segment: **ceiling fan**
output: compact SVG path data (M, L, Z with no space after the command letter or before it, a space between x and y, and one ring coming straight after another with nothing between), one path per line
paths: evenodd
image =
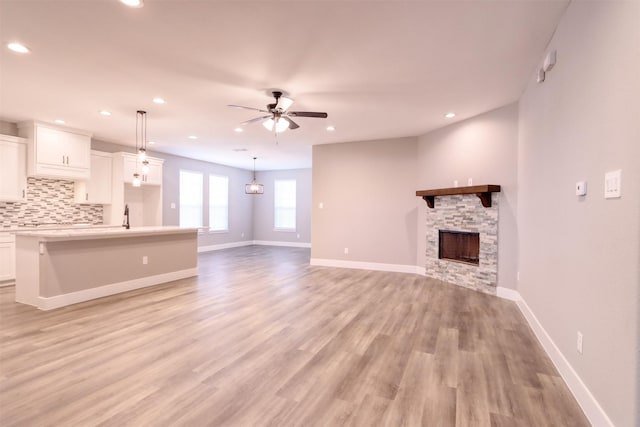
M276 134L289 129L298 129L300 126L290 118L295 117L327 118L329 114L322 112L288 111L294 101L290 98L282 96L284 94L280 91L272 91L272 94L275 99L275 103L266 104L266 110L258 108L235 105L227 105L230 107L257 111L268 114L242 122L240 126L256 122L260 122L270 131L275 130Z

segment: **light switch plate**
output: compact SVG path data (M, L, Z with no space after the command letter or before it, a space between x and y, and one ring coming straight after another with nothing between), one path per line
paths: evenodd
M578 181L580 182L576 182L576 187L575 192L577 196L585 196L587 193L587 185L586 181Z
M621 198L621 170L616 170L605 173L604 192L604 196L606 199L613 198Z

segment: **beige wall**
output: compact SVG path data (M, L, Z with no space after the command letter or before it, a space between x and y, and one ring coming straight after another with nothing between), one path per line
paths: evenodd
M297 169L293 170L261 171L256 174L258 182L264 185L264 194L253 196L253 217L254 241L288 242L306 244L311 242L311 196L312 189L311 180L312 176L311 169ZM295 232L274 231L274 181L282 179L296 179L296 209L297 219Z
M418 204L420 200L415 196L417 177L417 138L401 138L386 140L319 145L313 147L312 253L311 258L416 266L416 229ZM344 254L344 248L349 248L349 254ZM320 202L325 207L319 208Z
M640 219L640 2L612 2L571 2L550 44L550 49L557 49L557 63L543 84L537 84L533 75L520 101L518 225L520 244L518 259L521 276L518 290L557 346L616 426L640 425L637 388L639 355ZM607 200L603 198L605 172L622 168L622 199ZM587 180L588 195L582 198L575 196L575 181ZM576 337L578 330L584 334L584 355L576 352Z
M515 288L516 282L517 231L516 227L517 183L518 107L515 103L434 131L420 137L418 144L418 177L416 189L422 190L440 188L453 187L453 181L457 180L460 186L466 186L469 178L473 178L473 185L486 184L494 184L501 185L501 193L492 197L500 197L498 233L498 287ZM419 205L417 243L417 265L425 267L426 240L425 233L427 206L422 200Z

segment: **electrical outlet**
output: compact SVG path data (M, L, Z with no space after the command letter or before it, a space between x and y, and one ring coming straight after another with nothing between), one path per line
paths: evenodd
M578 353L583 354L583 336L581 332L579 330L577 333L577 349Z
M244 232L241 233L241 238L244 238Z
M298 232L297 237L299 239L300 239L300 235Z
M176 209L176 203L171 203L170 205L171 209Z
M348 248L344 248L344 254L348 254L349 253L349 249Z
M517 275L517 281L520 281L520 273L518 270Z
M148 258L147 256L143 256L142 259L142 263L143 265L147 265L148 263Z

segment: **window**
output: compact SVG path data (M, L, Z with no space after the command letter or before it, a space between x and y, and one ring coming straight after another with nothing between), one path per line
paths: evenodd
M212 231L228 231L228 177L223 176L209 175L209 229Z
M180 226L187 227L201 227L203 223L203 174L198 172L193 172L180 170L179 202L180 204L179 221Z
M276 230L292 231L296 230L296 180L276 180L274 184L274 226Z

